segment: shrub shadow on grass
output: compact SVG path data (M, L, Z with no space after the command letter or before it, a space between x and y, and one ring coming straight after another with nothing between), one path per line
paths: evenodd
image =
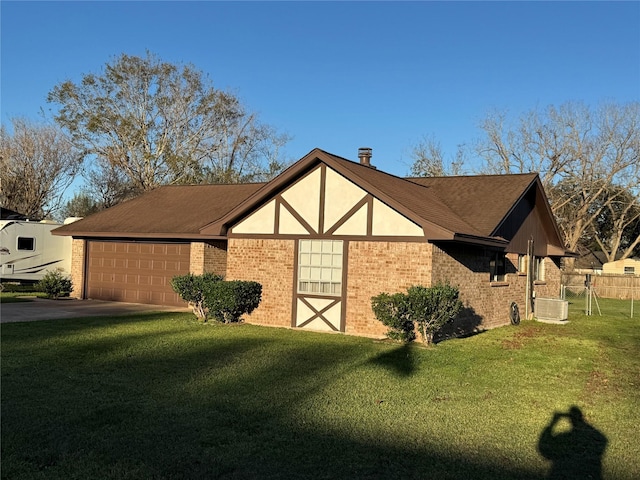
M416 362L413 351L416 347L410 344L403 344L397 346L395 349L383 352L379 354L368 362L370 363L381 366L401 377L408 377L414 374L416 370Z
M483 319L472 307L463 307L454 320L444 325L434 336L434 343L438 343L451 338L465 338L479 334L484 332L485 330L480 327L482 323Z

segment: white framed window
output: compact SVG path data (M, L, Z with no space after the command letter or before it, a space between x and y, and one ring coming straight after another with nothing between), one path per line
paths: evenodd
M506 275L506 257L504 252L495 252L490 261L490 281L495 282L501 282L505 281Z
M528 257L529 256L522 254L518 255L518 272L521 273L526 274L528 269L527 267L527 263Z
M26 251L34 251L35 249L35 238L33 237L17 237L17 250Z
M533 270L533 281L544 281L545 277L544 258L542 257L534 257Z
M340 240L299 240L298 267L298 293L311 293L329 295L342 295L343 242Z
M625 266L624 269L624 274L633 275L635 274L635 267L631 266Z

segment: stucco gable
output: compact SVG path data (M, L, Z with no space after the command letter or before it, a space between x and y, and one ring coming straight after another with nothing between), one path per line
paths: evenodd
M324 163L319 161L316 166L279 192L274 192L273 197L267 200L264 206L256 205L255 209L249 209L247 214L228 227L227 235L273 235L316 236L397 237L401 238L408 237L424 238L423 228L418 224L372 195L369 192Z

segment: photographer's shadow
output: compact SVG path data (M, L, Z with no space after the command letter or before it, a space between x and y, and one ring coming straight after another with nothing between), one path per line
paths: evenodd
M541 455L552 462L548 479L602 479L602 458L607 445L607 437L585 421L581 410L573 405L567 413L555 413L551 421L541 434L538 445L538 449ZM569 426L568 430L561 429L560 423L563 419L568 420Z

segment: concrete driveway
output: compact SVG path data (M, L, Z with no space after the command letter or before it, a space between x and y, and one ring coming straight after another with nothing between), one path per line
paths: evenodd
M96 316L114 316L150 312L165 312L169 311L180 312L189 312L188 308L161 306L93 300L62 299L58 300L36 299L28 302L0 303L0 323L22 322L31 321Z

